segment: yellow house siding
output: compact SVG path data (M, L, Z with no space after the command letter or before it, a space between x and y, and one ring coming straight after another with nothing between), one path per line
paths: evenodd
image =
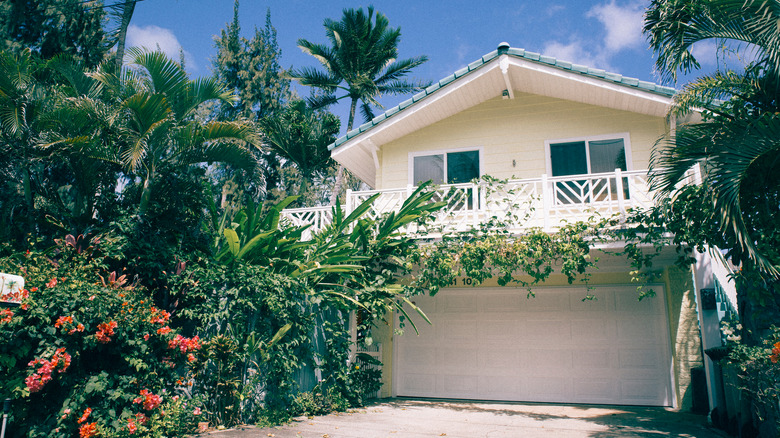
M380 156L380 168L377 172L377 189L387 189L405 187L409 182L409 153L469 148L482 148L483 172L498 178L537 178L547 172L545 141L604 135L629 133L633 169L647 168L653 143L667 130L664 118L648 116L530 94L518 93L513 100L497 98L485 102L392 142L382 145Z
M667 294L667 303L669 307L669 318L672 347L673 362L676 379L678 408L687 411L691 409L693 404L693 396L691 382L691 368L703 366L703 362L693 279L690 270L684 270L672 266L666 268L664 272Z

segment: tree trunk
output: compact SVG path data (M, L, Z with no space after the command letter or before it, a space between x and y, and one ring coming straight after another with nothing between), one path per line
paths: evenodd
M121 68L123 64L123 59L125 50L126 36L128 27L132 17L137 0L129 0L124 3L122 7L120 27L118 32L117 53L116 51L115 65L117 74L121 73Z
M336 202L344 184L345 175L344 174L345 168L340 164L339 164L333 188L331 195L329 204L332 206L336 205ZM346 133L349 133L352 129L355 115L357 100L358 99L352 98Z
M148 208L151 195L151 182L152 176L147 176L143 183L143 185L140 202L138 210L138 215L142 217L146 214Z

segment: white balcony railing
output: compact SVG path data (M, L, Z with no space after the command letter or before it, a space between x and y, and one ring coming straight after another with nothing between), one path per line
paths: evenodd
M445 206L435 214L433 223L429 224L425 230L418 229L412 230L421 235L448 232L466 231L495 219L510 232L521 232L525 229L536 227L552 232L564 223L586 220L593 216L608 217L618 213L624 213L630 208L650 208L653 204L654 193L649 190L646 170L624 171L616 168L615 172L561 177L548 177L544 175L539 178L516 180L494 184L484 182L436 186L433 201L445 201ZM344 208L347 213L375 194L380 194L367 213L372 219L391 211L397 211L415 188L410 186L406 188L369 191L348 191ZM317 232L332 222L332 209L328 207L289 209L282 211L282 217L299 226L311 224L310 232ZM693 183L694 174L693 170L688 177Z

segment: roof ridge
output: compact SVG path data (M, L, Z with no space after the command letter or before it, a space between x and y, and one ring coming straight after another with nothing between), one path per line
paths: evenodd
M473 62L434 83L412 97L389 109L380 115L341 136L327 147L330 151L354 137L370 129L430 95L459 78L468 74L495 59L503 54L579 74L619 85L665 96L671 97L678 91L672 87L665 86L631 77L626 77L621 74L569 62L535 52L528 51L523 48L511 48L508 43L502 42L497 49L490 52Z

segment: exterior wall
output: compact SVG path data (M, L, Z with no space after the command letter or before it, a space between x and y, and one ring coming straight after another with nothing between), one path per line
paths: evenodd
M667 301L671 348L674 374L674 389L676 393L676 408L683 411L688 411L692 408L691 368L701 366L703 360L701 350L692 275L690 271L685 271L673 266L664 269L659 280L664 287ZM383 371L383 385L380 391L380 397L392 397L393 353L393 315L389 315L387 320L379 322L373 333L374 341L382 343ZM627 268L624 272L593 272L590 283L592 286L625 285L633 284ZM569 286L565 276L553 274L542 286ZM479 287L494 287L499 285L492 278ZM403 336L415 336L413 329L407 326ZM587 292L583 285L583 298ZM594 292L598 297L598 289Z
M692 272L688 270L683 270L675 266L665 268L663 275L667 293L667 303L669 307L669 317L674 369L676 377L678 407L682 410L691 410L693 403L693 392L691 384L691 368L703 366L703 359L700 334Z
M622 133L628 132L631 146L631 162L628 169L647 169L652 147L657 139L666 132L666 122L664 118L648 116L531 94L517 93L514 99L495 98L387 144L382 146L379 154L380 166L377 175L377 189L388 189L406 187L409 182L409 152L483 147L483 168L485 173L500 179L517 178L537 178L547 172L545 141Z

